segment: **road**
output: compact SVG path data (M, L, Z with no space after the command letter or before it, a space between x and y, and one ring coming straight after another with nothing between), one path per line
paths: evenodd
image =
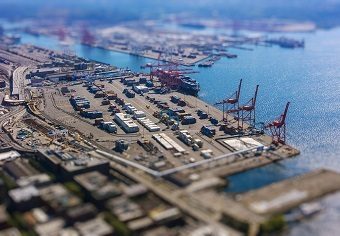
M27 83L26 82L26 73L28 69L28 67L25 66L19 67L13 71L12 82L11 95L17 95L20 101L25 99L25 87Z

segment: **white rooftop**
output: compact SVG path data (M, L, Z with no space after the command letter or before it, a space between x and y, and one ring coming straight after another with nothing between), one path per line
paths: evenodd
M31 186L28 186L11 190L10 192L9 190L9 196L16 202L26 201L32 198L33 197L39 196L39 192L37 188L35 186L29 185Z
M0 161L2 161L8 159L12 159L20 157L20 154L16 151L12 150L12 151L1 153L0 154Z
M246 137L241 137L243 138L227 139L223 140L224 143L230 146L236 150L238 151L248 149L253 147L262 146L264 145L257 141L252 138Z

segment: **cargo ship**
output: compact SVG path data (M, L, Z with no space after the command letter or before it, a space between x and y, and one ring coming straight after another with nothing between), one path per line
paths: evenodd
M215 62L221 59L221 56L213 56L208 60L198 64L198 67L212 67L210 66L214 65Z
M194 95L196 96L200 90L200 87L198 82L188 76L187 76L183 74L194 73L192 72L185 71L171 70L164 70L161 68L157 68L157 69L151 72L151 76L156 76L163 86L165 86L173 90L177 90L187 94Z
M168 89L180 91L184 93L196 96L200 90L199 83L195 80L186 75L200 72L189 69L187 68L181 68L175 63L157 64L147 64L142 68L150 68L150 78L152 81L155 76L163 86L161 87L167 87Z
M179 90L187 94L193 95L196 96L200 90L200 86L198 82L195 80L187 76L180 78L181 80L179 88Z
M270 44L277 45L283 48L304 48L305 44L304 40L297 40L284 37L279 37L281 38L268 39L263 42Z

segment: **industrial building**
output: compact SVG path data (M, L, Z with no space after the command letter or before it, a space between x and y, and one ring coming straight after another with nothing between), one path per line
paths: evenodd
M78 175L75 176L74 179L82 188L89 198L91 198L94 202L98 204L102 204L103 202L104 201L117 196L121 195L121 191L118 185L111 182L109 178L101 173L96 171L91 171L93 172L90 172Z
M3 169L5 173L6 173L15 180L16 184L21 187L31 185L41 186L44 185L51 183L51 178L45 173L41 173L30 165L28 161L21 159L17 159L11 162L7 162L3 165Z
M107 174L109 170L109 162L105 160L98 159L94 157L84 156L77 156L62 152L58 151L46 150L40 149L42 150L38 150L37 156L46 167L56 173L59 178L66 179L70 179L74 176L80 174L93 171L98 171L102 173Z
M36 186L31 185L30 185L22 187L11 190L8 194L11 201L11 206L15 209L20 211L24 211L42 205L42 201L40 197L39 191Z

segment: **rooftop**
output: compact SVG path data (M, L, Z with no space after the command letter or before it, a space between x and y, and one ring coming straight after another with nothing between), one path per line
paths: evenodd
M116 198L109 201L107 205L108 208L111 209L112 213L117 216L120 221L125 222L139 218L145 215L145 213L141 207L137 204L128 198L124 196L121 197L117 198Z
M96 199L97 200L102 200L110 198L121 194L121 191L117 184L116 184L112 182L104 175L96 171L78 175L74 177L75 181L79 184L85 189L89 192L91 193L92 197Z
M46 223L35 226L35 232L40 236L44 236L57 235L56 232L58 232L64 227L65 223L63 219L59 218L57 218Z
M63 185L59 184L55 184L40 189L41 198L52 208L57 211L61 211L67 209L67 208L79 205L82 201L77 197L68 191Z
M6 207L4 205L0 205L0 225L2 225L2 224L7 222L8 217L6 211ZM0 234L1 236L1 232Z
M0 235L3 236L20 236L22 235L18 229L13 227L12 228L8 228L3 230L0 230Z
M101 218L97 217L97 218L87 221L81 223L77 223L75 224L75 228L82 234L80 235L87 236L100 235L104 236L109 235L113 235L114 230L113 229L112 227Z
M68 171L71 172L79 170L86 168L109 163L108 161L96 158L83 153L83 154L80 155L72 154L60 151L44 150L40 150L38 151L56 165L60 165Z
M4 161L4 160L17 158L21 156L17 151L11 150L13 151L11 151L0 153L0 161Z
M23 201L27 201L34 197L40 196L39 195L39 190L34 186L31 185L23 187L14 189L9 191L9 195L13 200L14 202L18 203Z

